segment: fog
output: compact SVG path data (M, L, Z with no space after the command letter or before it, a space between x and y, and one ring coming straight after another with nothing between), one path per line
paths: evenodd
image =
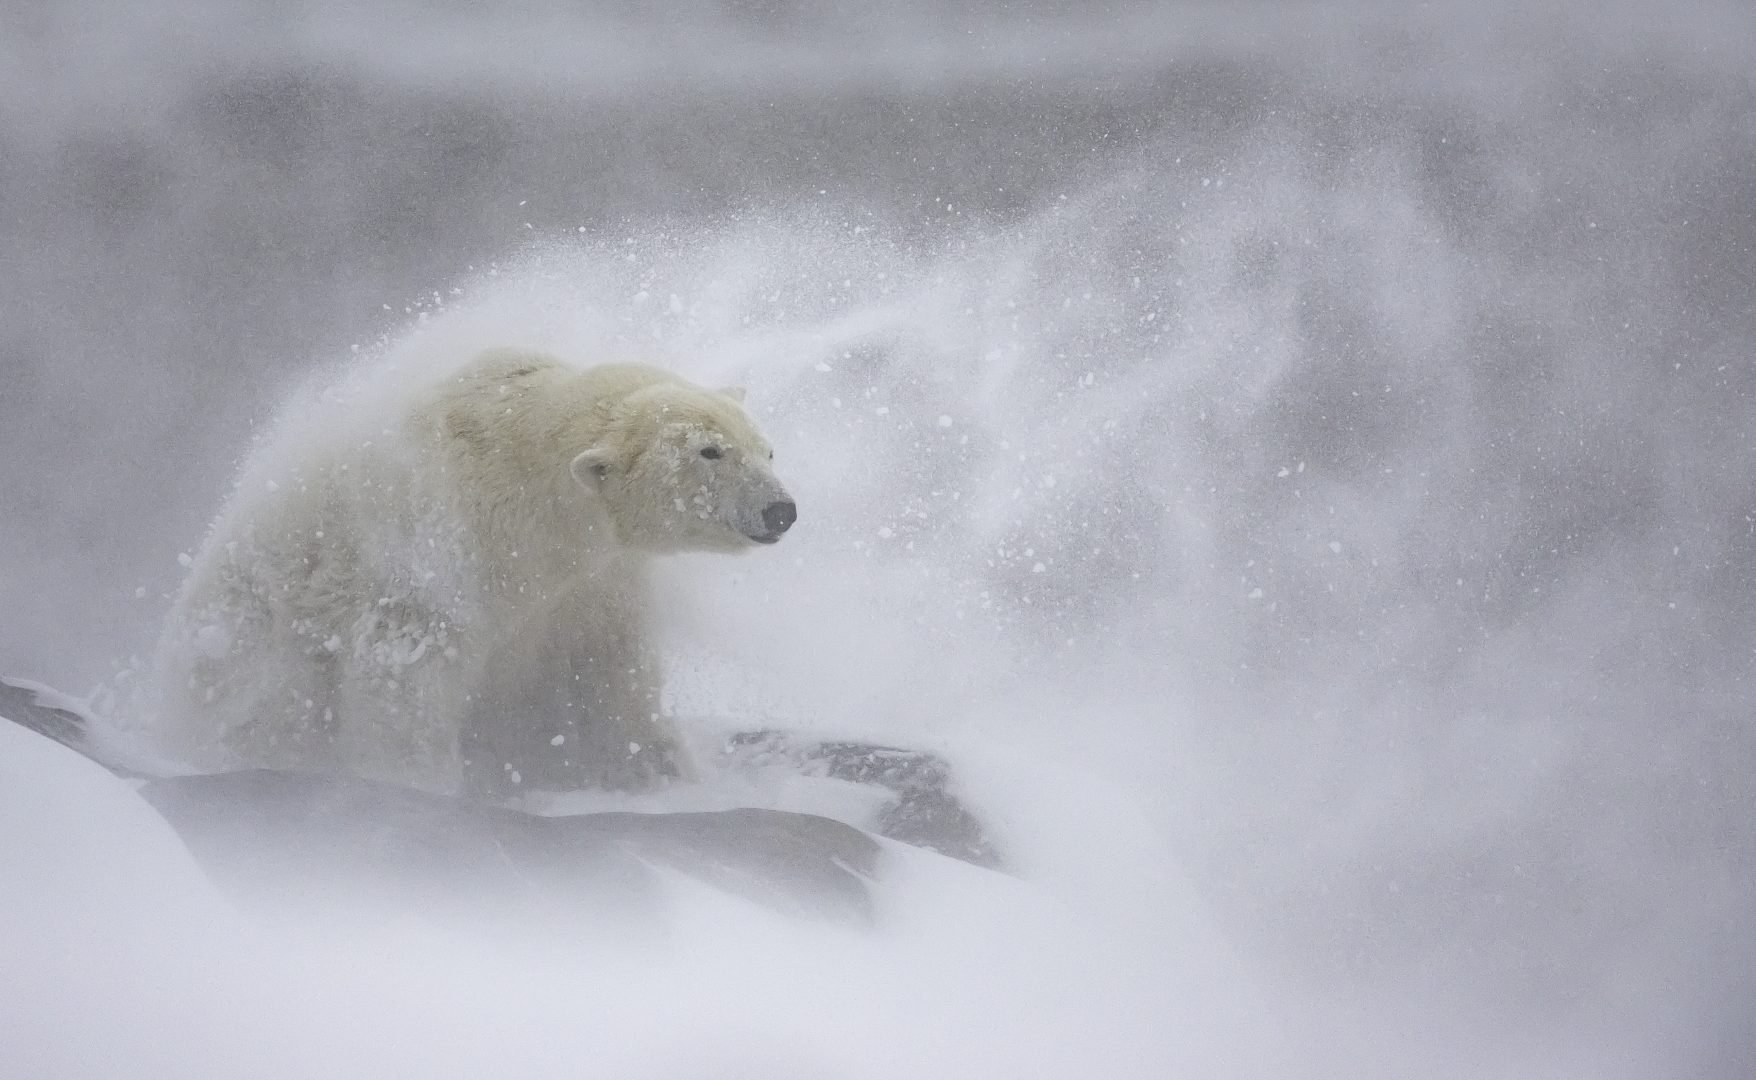
M532 5L530 10L184 3L135 13L13 1L0 18L0 669L78 692L126 683L253 438L307 380L481 343L537 344L580 358L649 358L708 382L745 384L801 515L775 550L669 561L663 589L675 711L925 747L944 754L1014 864L1011 879L900 852L874 936L837 936L691 900L666 946L612 957L507 956L466 940L402 936L307 949L256 929L219 899L125 787L20 737L0 740L8 819L29 867L2 910L14 1042L37 1075L389 1074L886 1076L1733 1077L1756 1069L1752 683L1756 637L1756 16L1739 5L841 4Z

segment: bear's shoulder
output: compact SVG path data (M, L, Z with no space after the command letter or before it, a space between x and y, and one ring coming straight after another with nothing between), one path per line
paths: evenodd
M458 385L483 384L513 384L525 382L539 382L549 378L565 375L575 370L555 355L533 349L518 347L499 347L485 350L475 355L454 373Z
M620 397L655 384L683 384L684 380L673 372L651 364L639 362L612 362L584 365L573 363L553 354L536 349L512 346L487 349L477 354L457 371L454 390L490 389L499 394L502 389L534 388L542 385L561 386L599 398Z

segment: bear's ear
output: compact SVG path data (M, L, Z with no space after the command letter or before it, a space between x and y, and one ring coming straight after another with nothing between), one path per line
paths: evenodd
M588 491L597 492L613 468L611 457L608 451L600 447L594 447L577 455L570 463L570 471L575 481Z
M746 396L746 388L741 386L721 387L719 393L740 404L744 403Z

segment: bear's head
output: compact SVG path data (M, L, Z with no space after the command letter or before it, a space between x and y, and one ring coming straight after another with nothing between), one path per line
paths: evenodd
M594 446L578 454L570 463L574 480L598 497L621 543L651 552L730 551L777 542L797 518L795 504L772 470L772 449L742 407L742 389L713 390L680 381L661 381L633 391L611 408L608 423Z

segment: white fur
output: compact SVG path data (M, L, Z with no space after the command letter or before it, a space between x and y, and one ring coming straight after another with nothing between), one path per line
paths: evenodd
M412 398L338 424L321 406L259 451L201 549L164 630L158 655L159 725L170 748L198 766L339 769L439 790L502 790L510 785L630 787L679 768L677 741L658 712L659 673L649 645L646 567L652 554L690 550L736 551L771 540L763 509L788 498L769 467L772 451L734 398L647 366L615 365L579 370L541 354L499 349L483 355Z

